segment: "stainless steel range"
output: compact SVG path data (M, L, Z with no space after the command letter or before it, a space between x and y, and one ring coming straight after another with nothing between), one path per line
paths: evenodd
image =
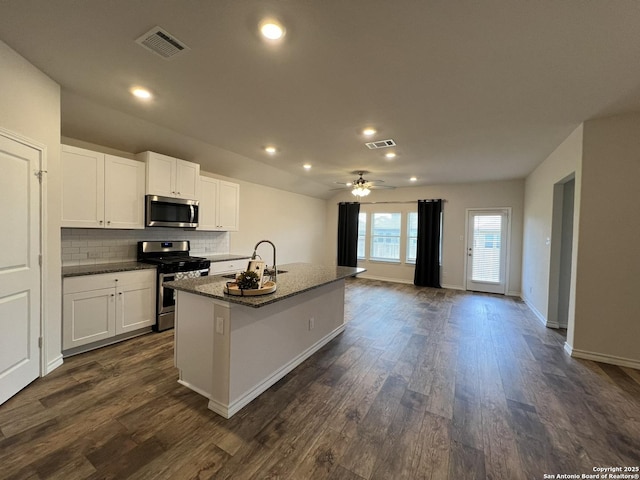
M158 276L157 281L157 320L154 330L161 331L174 327L175 313L175 303L174 290L163 285L165 281L178 280L188 278L195 278L208 275L209 271L210 261L201 257L193 257L189 255L190 241L140 241L138 245L138 261L157 265Z

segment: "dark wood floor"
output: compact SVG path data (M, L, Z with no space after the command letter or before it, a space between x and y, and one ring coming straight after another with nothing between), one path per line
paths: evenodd
M173 368L172 331L144 336L124 343L67 359L61 368L34 383L0 407L0 478L7 479L283 479L466 479L525 480L542 479L544 473L591 473L594 466L640 466L640 371L573 359L564 354L562 334L542 327L522 302L511 298L361 280L348 281L346 313L350 322L343 334L228 421L207 410L205 399L176 383L177 371Z

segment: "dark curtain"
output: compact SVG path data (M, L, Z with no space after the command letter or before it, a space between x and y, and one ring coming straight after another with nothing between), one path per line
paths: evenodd
M415 286L423 286L441 288L440 281L440 260L441 226L442 200L418 200L417 249L414 282Z
M359 203L343 202L339 204L338 233L338 266L344 266L357 267L357 262L358 226L358 220L360 205Z

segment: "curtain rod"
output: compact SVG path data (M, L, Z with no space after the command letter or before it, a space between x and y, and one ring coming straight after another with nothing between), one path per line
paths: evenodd
M342 203L358 203L361 205L388 204L414 204L420 201L430 201L441 200L443 203L448 201L444 199L419 199L421 200L405 201L390 201L368 202L338 202L338 205Z

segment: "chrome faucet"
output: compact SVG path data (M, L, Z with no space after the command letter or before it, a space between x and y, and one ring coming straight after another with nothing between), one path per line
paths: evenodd
M273 268L272 273L273 271L272 277L274 282L277 283L277 273L276 252L276 248L273 242L272 242L268 240L261 240L255 245L253 253L251 259L255 260L257 256L257 249L260 244L265 243L269 243L273 248Z

